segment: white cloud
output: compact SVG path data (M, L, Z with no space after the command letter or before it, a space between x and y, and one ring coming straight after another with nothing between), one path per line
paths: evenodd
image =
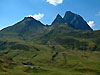
M96 15L96 16L100 16L100 10Z
M64 1L62 0L45 0L51 4L56 6L57 5L62 3Z
M94 21L90 21L89 20L88 25L91 27L95 26Z
M28 16L28 17L32 17L37 20L39 20L44 17L44 14L38 13L39 14L29 15Z

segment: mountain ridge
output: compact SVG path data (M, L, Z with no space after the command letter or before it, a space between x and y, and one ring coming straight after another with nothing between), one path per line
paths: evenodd
M68 25L75 29L84 30L88 30L93 31L93 30L86 22L80 15L75 14L70 11L66 11L65 16L62 18L59 13L56 18L54 20L50 26L51 26L57 23L58 24L67 24L65 23L70 24ZM20 26L24 24L26 23L26 24L31 22L28 21L34 22L32 23L34 24L27 24L30 25L34 25L36 26L34 27L39 27L37 26L39 25L37 24L41 24L40 27L45 27L45 25L39 21L34 19L33 17L25 17L23 20L17 23L12 26L7 27L1 30L2 31L4 31L6 29L7 30L8 28L8 31L10 27L11 29L15 26L19 26L18 25L19 24L21 25ZM21 24L19 23L23 23L23 24ZM34 23L38 23L36 24ZM19 28L20 28L21 27L19 27ZM18 28L17 27L17 29L18 29Z
M93 30L81 16L77 14L72 13L71 11L67 11L64 16L63 18L58 19L58 14L57 17L55 19L52 23L52 24L56 24L57 22L62 24L66 23L70 23L68 24L72 25L73 28L81 30L88 30L93 31ZM60 16L60 15L59 14L59 16ZM59 20L59 21L58 22L58 20Z

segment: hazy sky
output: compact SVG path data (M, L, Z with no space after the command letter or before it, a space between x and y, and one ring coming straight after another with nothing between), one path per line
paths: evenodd
M0 0L0 29L1 29L8 26L12 25L20 21L26 16L30 16L35 18L36 19L41 21L42 23L47 24L51 24L51 23L54 19L58 13L63 17L66 11L71 11L82 16L92 28L96 30L100 30L100 0Z

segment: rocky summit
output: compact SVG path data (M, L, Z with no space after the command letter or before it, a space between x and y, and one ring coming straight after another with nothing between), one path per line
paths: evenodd
M77 14L72 13L71 11L67 11L65 14L65 16L63 18L58 14L56 18L53 22L52 24L61 23L62 24L67 23L71 24L72 27L76 29L83 30L88 30L93 31L93 30L81 16Z

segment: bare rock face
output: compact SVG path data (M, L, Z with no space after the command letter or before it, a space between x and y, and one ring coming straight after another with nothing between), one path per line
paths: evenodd
M52 24L56 24L61 23L59 24L69 23L73 28L81 30L87 30L94 31L92 29L83 18L79 15L75 14L70 11L68 11L64 14L66 15L62 18L60 15L57 15L56 19L54 20Z
M62 17L58 14L56 18L52 23L52 25L56 23L59 24L60 23L64 23L64 21Z

